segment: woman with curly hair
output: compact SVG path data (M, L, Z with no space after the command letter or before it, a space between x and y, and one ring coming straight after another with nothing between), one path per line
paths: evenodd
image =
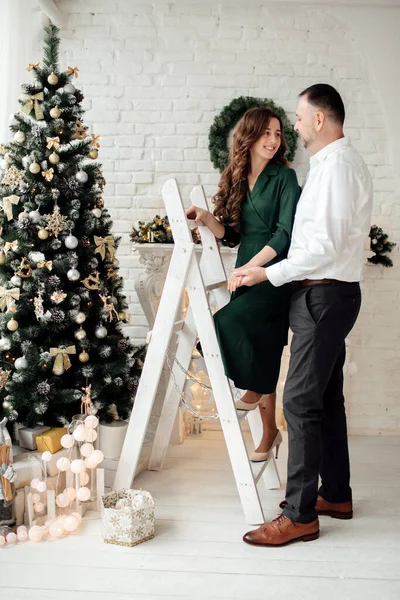
M293 221L300 190L295 172L289 167L285 157L286 146L280 117L267 108L260 107L248 110L237 125L234 135L229 164L222 173L218 191L213 198L214 214L192 205L187 211L187 216L198 224L207 226L213 234L225 244L232 247L239 244L236 266L268 266L285 259L290 243ZM263 423L263 435L260 444L249 459L255 462L267 460L275 447L277 455L282 437L275 420L276 400L276 390L283 348L287 344L289 303L291 291L290 284L275 288L268 280L255 287L239 287L237 278L233 275L227 285L232 293L231 301L214 315L216 330L226 374L234 383L236 387L247 391L236 404L238 410L255 410L259 405Z

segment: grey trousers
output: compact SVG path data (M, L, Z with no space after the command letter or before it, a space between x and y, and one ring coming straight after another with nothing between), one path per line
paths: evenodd
M352 500L346 418L343 391L343 367L345 360L345 339L353 327L362 303L359 283L334 282L303 288L293 293L290 312L290 326L293 332L290 362L283 400L284 413L288 427L289 450L285 513L292 521L308 523L317 517L315 507L317 493L327 500L333 502L345 502ZM322 485L318 491L319 476L321 476Z

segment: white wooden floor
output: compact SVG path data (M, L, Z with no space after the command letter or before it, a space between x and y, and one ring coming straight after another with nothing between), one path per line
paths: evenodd
M248 528L244 521L221 432L213 431L187 440L184 445L170 448L164 472L142 472L135 485L152 491L156 501L156 539L131 549L103 544L99 519L91 517L78 533L65 539L36 545L31 542L0 550L0 600L103 600L125 600L130 597L139 600L229 600L295 600L321 598L325 600L400 600L400 437L360 437L351 439L355 517L351 522L321 517L321 539L307 543L298 543L279 549L255 548L242 543L241 537ZM262 491L266 517L273 518L278 512L277 505L284 491ZM286 471L286 445L279 459L281 475Z

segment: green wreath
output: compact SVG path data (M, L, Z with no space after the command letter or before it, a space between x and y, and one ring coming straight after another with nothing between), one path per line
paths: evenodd
M296 152L298 135L294 130L292 125L282 107L276 105L272 100L257 98L246 96L242 96L233 100L226 106L222 110L215 118L209 132L209 149L211 161L215 168L222 172L229 162L229 154L228 141L229 133L235 126L246 111L252 108L259 107L266 107L278 114L282 121L287 148L286 158L292 163Z

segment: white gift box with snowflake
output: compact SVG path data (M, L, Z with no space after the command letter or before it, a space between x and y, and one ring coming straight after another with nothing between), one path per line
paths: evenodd
M149 540L154 537L155 518L155 507L153 499L150 493L144 490L122 489L120 490L108 493L102 496L101 513L103 536L104 542L124 546L133 546Z

